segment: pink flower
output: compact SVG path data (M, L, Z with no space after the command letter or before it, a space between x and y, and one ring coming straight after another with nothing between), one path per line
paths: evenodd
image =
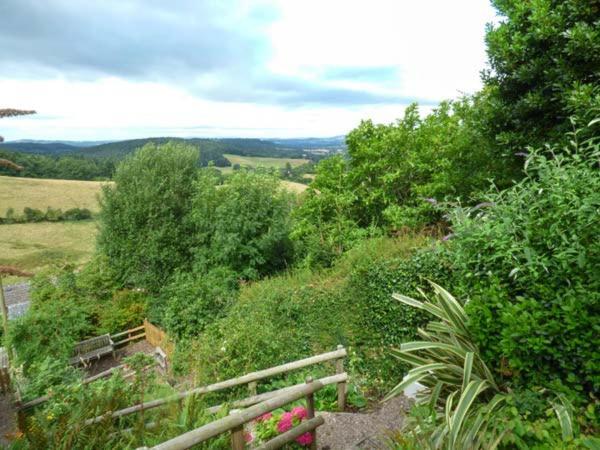
M256 422L263 422L268 420L272 418L272 413L268 412L260 416L256 419Z
M311 444L313 439L311 432L307 432L296 438L296 442L301 445L303 446L307 446Z
M245 442L249 443L253 442L254 438L254 436L249 432L244 432L244 438Z
M282 416L280 420L277 425L277 429L279 433L283 433L287 431L292 428L292 422L293 416L290 412L285 412Z
M305 408L301 407L296 407L291 410L292 415L293 415L301 421L306 418L307 418L307 412Z

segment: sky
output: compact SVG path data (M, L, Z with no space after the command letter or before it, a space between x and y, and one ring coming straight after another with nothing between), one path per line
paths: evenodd
M405 106L417 101L425 115L440 101L475 92L481 87L480 71L486 67L484 36L486 23L497 20L488 0L169 0L104 0L100 3L83 0L0 0L0 108L35 109L38 115L1 119L0 130L5 139L110 140L157 136L204 137L285 137L332 136L346 134L364 119L387 124L402 116Z

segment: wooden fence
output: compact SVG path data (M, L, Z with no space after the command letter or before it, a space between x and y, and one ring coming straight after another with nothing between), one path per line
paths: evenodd
M162 330L148 321L149 320L145 319L144 320L143 326L145 330L145 338L152 346L156 347L160 347L166 354L169 359L170 359L174 351L174 343L170 339L168 335Z
M109 335L114 342L115 347L130 343L131 342L146 337L145 326L141 324L141 326L126 330L125 331Z
M264 414L306 397L307 420L263 444L258 449L262 450L282 448L285 444L292 442L301 435L309 431L312 435L311 450L317 450L317 442L316 429L324 423L324 417L315 417L314 394L325 386L321 383L308 378L305 384L296 387L292 390L271 398L242 411L234 411L228 416L185 433L153 447L154 450L182 450L187 449L227 432L231 432L231 450L241 450L245 449L244 432L244 424L248 423Z
M288 387L258 395L256 394L257 382L261 380L302 368L330 361L336 361L336 374L316 381L323 385L337 384L338 408L343 412L346 402L346 385L348 377L344 370L343 361L347 354L346 350L340 345L337 350L288 363L248 374L234 379L230 379L210 385L196 388L167 397L135 405L109 413L110 417L117 418L159 407L171 403L179 401L189 396L211 393L246 384L252 396L234 402L230 405L235 408L246 407L268 400L287 393L294 392L305 384ZM85 425L89 425L106 420L107 414L86 420ZM222 405L208 408L208 412L215 413L221 409Z

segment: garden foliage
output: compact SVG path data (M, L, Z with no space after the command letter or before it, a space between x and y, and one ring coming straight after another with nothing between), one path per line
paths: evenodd
M483 207L469 210L456 209L452 218L455 235L447 248L457 273L456 281L469 300L467 307L470 326L486 360L492 367L516 383L541 385L547 387L563 384L580 393L598 393L600 389L600 354L597 341L600 319L600 176L598 165L598 144L592 140L579 144L575 144L564 151L554 149L554 157L550 159L539 152L533 152L526 162L526 178L511 189L489 194Z
M424 245L424 238L407 236L400 238L383 238L367 241L345 254L332 268L316 273L301 269L241 288L239 299L231 306L226 316L207 326L188 356L195 361L193 365L198 383L206 383L269 367L325 351L331 351L340 343L350 350L349 369L365 389L373 393L390 388L391 374L401 375L406 367L399 367L384 349L391 342L399 342L413 337L417 326L423 323L423 317L389 299L389 295L396 289L416 294L416 287L422 285L427 277L437 277L442 270L429 255L414 254L415 248Z

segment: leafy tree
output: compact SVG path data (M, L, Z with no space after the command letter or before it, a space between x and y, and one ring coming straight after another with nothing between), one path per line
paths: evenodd
M322 161L317 167L317 176L301 199L300 206L293 211L294 223L292 234L295 243L298 256L303 259L307 266L330 265L333 260L369 234L360 228L352 213L352 209L356 200L356 196L350 184L348 173L348 162L342 157L338 155Z
M149 143L119 165L115 174L115 187L105 186L102 193L98 245L99 251L106 256L118 275L120 282L147 288L151 290L158 290L177 268L187 267L191 259L191 242L192 235L188 215L192 205L196 175L197 150L183 144L169 143L161 146Z
M503 18L499 24L488 28L486 38L490 67L483 77L489 93L490 107L494 110L487 125L492 136L507 147L507 160L527 146L537 147L547 142L562 138L564 132L572 129L568 117L589 108L591 102L600 107L600 95L592 93L600 84L600 0L535 0L492 0L494 5Z
M196 185L196 193L193 204L193 220L195 228L195 265L197 270L204 273L215 267L227 267L246 279L254 279L286 267L291 261L292 255L289 237L291 196L279 187L279 179L269 174L258 172L239 171L232 175L227 184L219 186L217 178L212 173L204 173Z
M442 220L439 209L433 206L439 201L459 198L467 202L476 201L479 192L487 187L490 179L495 179L499 185L506 185L511 178L512 171L503 165L503 161L494 157L494 148L481 130L482 112L487 112L487 106L483 95L451 102L444 102L428 116L421 118L416 103L407 108L403 118L390 125L376 125L369 121L364 121L347 135L348 159L337 156L321 162L317 168L317 175L295 216L294 238L298 241L301 252L311 260L326 262L350 247L361 238L372 234L374 229L396 230L404 228L419 228Z

